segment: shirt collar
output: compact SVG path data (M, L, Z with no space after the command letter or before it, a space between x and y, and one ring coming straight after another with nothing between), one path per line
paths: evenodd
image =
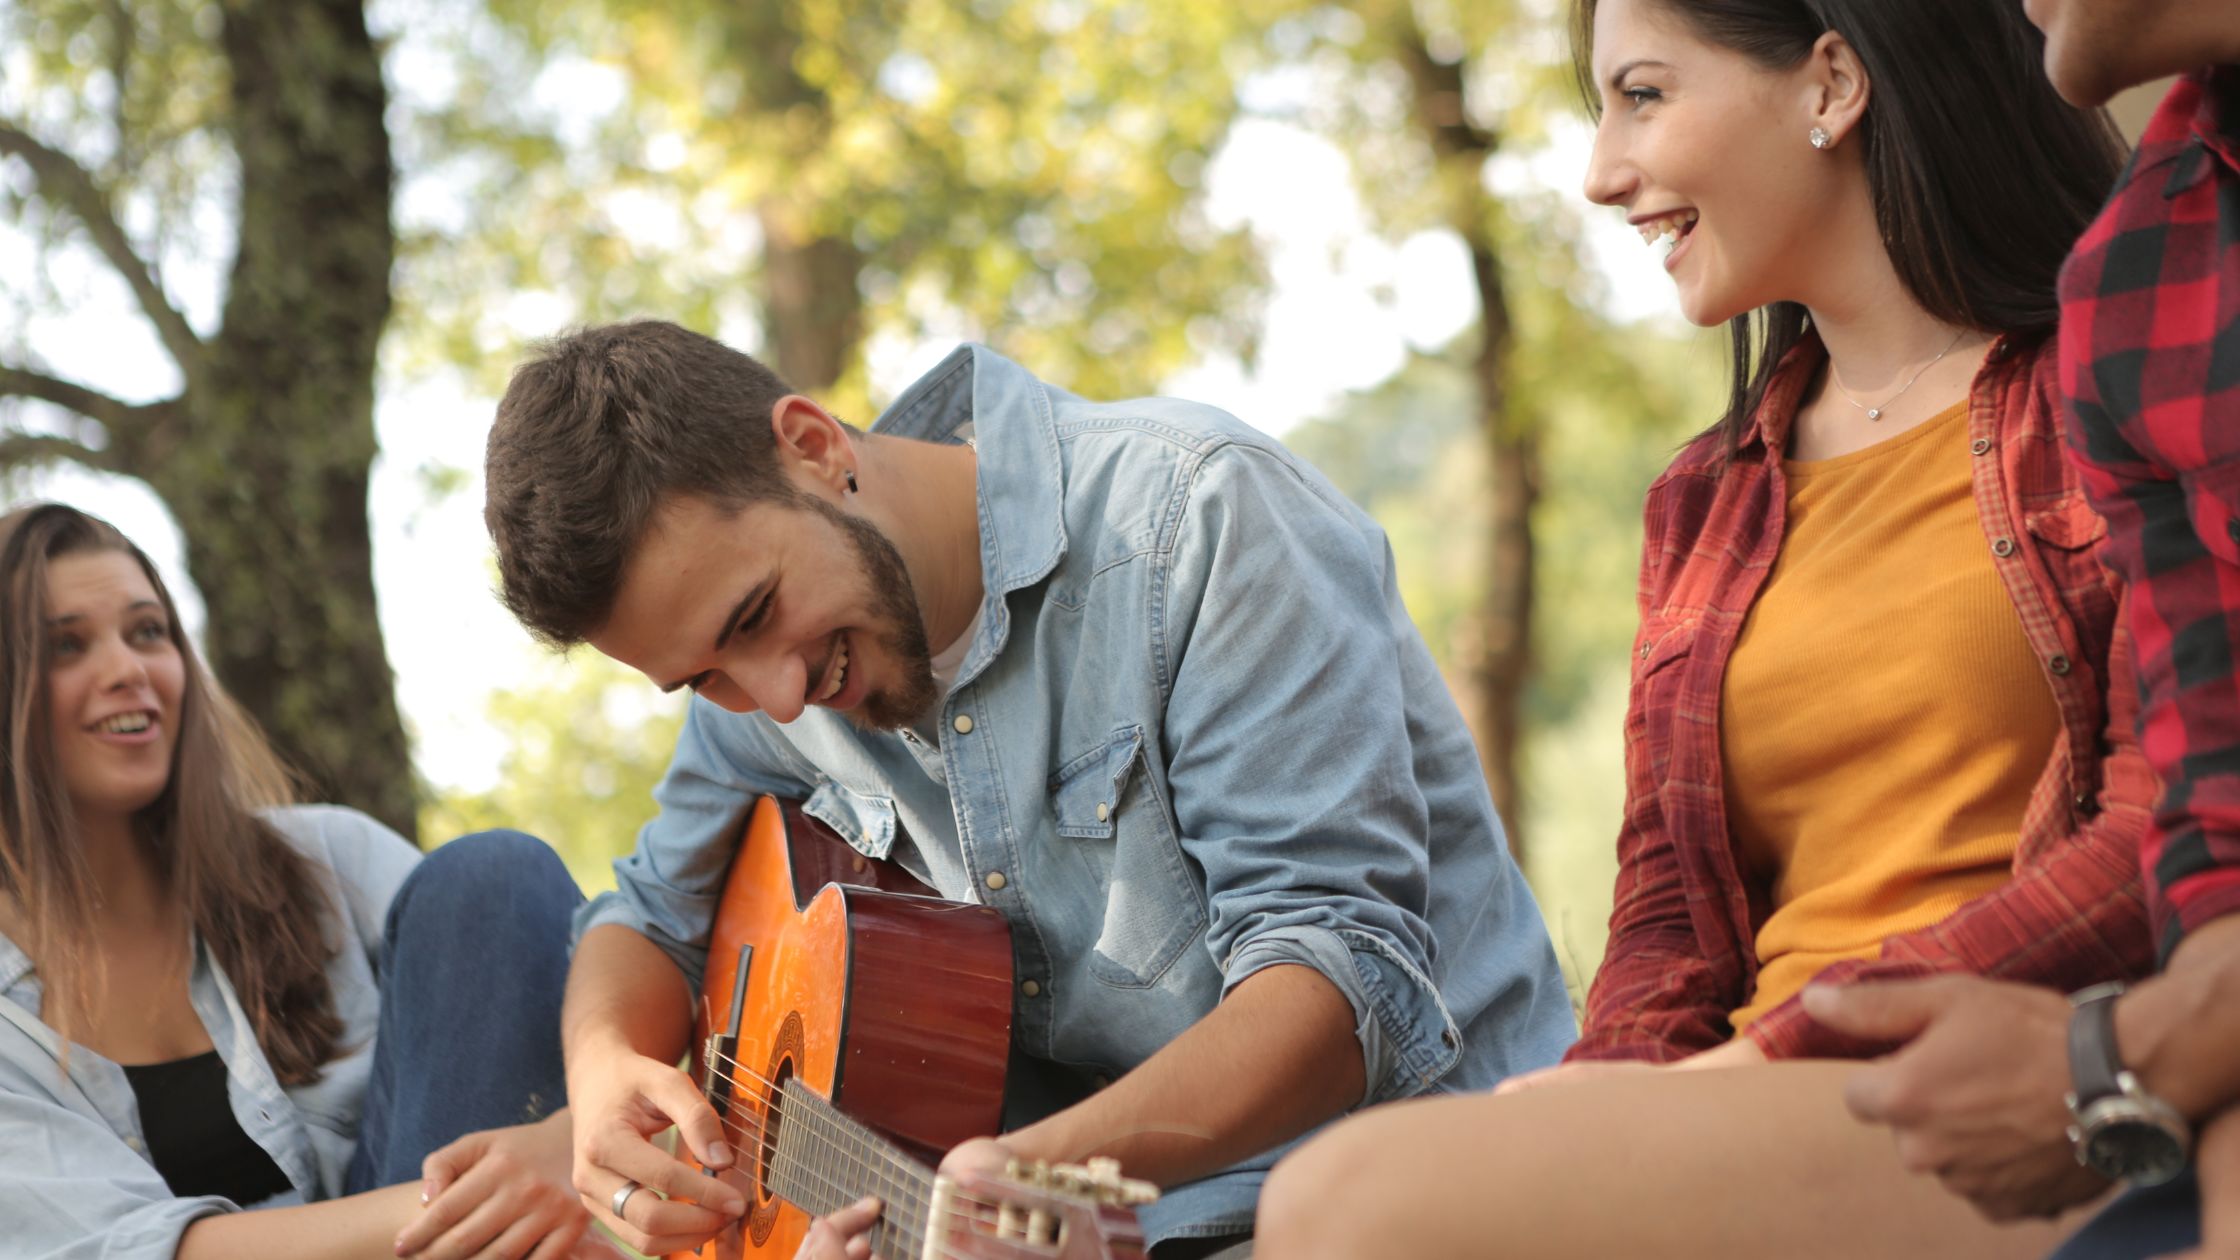
M978 462L977 487L984 586L990 600L1043 579L1054 569L1066 550L1062 471L1054 417L1056 391L1016 364L984 346L967 343L906 389L872 426L873 433L931 442L960 443L959 430L970 424Z
M2189 77L2186 82L2195 85L2199 100L2188 122L2191 133L2230 167L2240 170L2240 66L2211 67Z
M1786 447L1786 441L1805 392L1828 355L1816 329L1808 329L1798 343L1784 355L1740 439L1738 453L1749 449L1753 442L1764 442L1766 459L1780 459ZM2025 332L2004 334L1994 340L1971 384L1971 395L1993 374L2007 371L2007 363L2019 353L2039 343L2041 336Z
M5 994L32 975L35 970L28 954L3 934L0 934L0 994ZM7 1000L4 996L0 1000Z
M2240 168L2240 67L2208 67L2179 78L2155 110L2140 138L2132 168L2134 172L2173 158L2196 145L2212 153L2230 167ZM2181 182L2190 184L2194 175Z
M1737 454L1749 449L1754 442L1762 442L1775 459L1785 447L1786 440L1803 395L1818 367L1827 356L1816 329L1807 329L1800 341L1785 354L1775 370L1736 447Z

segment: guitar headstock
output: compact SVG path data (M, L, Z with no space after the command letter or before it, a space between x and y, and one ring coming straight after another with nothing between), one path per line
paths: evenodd
M1153 1184L1121 1177L1117 1160L1099 1158L1082 1165L1011 1162L1003 1178L937 1176L930 1218L936 1224L934 1253L949 1260L1141 1260L1146 1251L1133 1209L1159 1197Z

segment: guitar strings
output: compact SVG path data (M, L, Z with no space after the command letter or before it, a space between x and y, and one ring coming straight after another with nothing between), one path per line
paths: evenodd
M880 1219L871 1227L874 1232L884 1229L906 1241L915 1233L921 1237L936 1228L931 1202L907 1192L896 1195L882 1195L884 1210ZM841 1183L818 1166L796 1154L769 1149L770 1168L826 1191L838 1198L854 1199L862 1196L855 1190ZM947 1221L940 1224L953 1225L957 1222L985 1226L996 1220L992 1212L975 1213L967 1209L952 1207L947 1210ZM953 1260L961 1255L954 1244L939 1240L936 1244L938 1253ZM852 1159L852 1154L828 1140L825 1148ZM992 1209L995 1205L982 1204Z
M796 1122L810 1122L809 1136L890 1193L881 1196L915 1218L930 1218L931 1200L924 1189L909 1177L923 1171L918 1165L894 1166L898 1152L891 1155L865 1143L877 1140L840 1129L838 1139L822 1131L813 1112ZM782 1087L728 1055L718 1055L767 1088L759 1097L767 1114L784 1119ZM746 1121L735 1121L722 1117L725 1126L744 1142L751 1140L757 1149L773 1158L778 1154L770 1125L758 1125L762 1132L749 1138ZM1001 1206L960 1192L952 1196L952 1201L995 1211ZM722 1080L736 1089L740 1083L736 1077L717 1073ZM951 1207L951 1216L969 1216L965 1211ZM888 1166L874 1162L866 1156L876 1156Z
M718 1051L716 1057L731 1065L751 1081L766 1088L758 1095L769 1114L784 1118L778 1103L783 1097L782 1085L729 1054ZM891 1163L903 1161L906 1172L923 1173L930 1171L903 1152L889 1148L884 1139L868 1132L862 1137L842 1130L845 1141L873 1143L864 1149ZM1192 1126L1145 1125L1114 1135L1113 1142L1142 1133L1164 1133L1208 1140L1211 1132ZM827 1139L835 1148L848 1155L861 1167L867 1162L852 1151ZM752 1139L758 1147L775 1154L774 1139ZM984 1200L958 1196L966 1201L993 1209L1001 1206ZM740 1082L737 1076L718 1074L723 1083L737 1088ZM844 1123L861 1127L861 1123L835 1110L835 1117ZM743 1138L746 1122L735 1122L719 1117L728 1125L735 1123ZM873 1168L873 1173L889 1181L898 1180ZM904 1182L900 1189L915 1194L915 1187Z
M766 1111L782 1118L784 1113L779 1104L783 1097L782 1084L767 1077L728 1054L719 1051L717 1057L735 1068L763 1088L760 1096ZM861 1154L829 1139L828 1144L879 1180L890 1183L898 1182L899 1178L878 1168ZM740 1083L736 1076L720 1073L711 1064L711 1073L736 1090ZM774 1138L769 1136L767 1125L758 1145L775 1154ZM904 1182L896 1187L914 1200L920 1197L915 1186ZM866 1146L865 1151L890 1159L885 1153Z
M946 1221L934 1221L931 1202L906 1190L904 1196L888 1196L884 1209L910 1209L909 1217L885 1214L870 1228L874 1238L882 1228L906 1243L941 1228L942 1236L933 1240L936 1254L947 1260L969 1260L970 1253L947 1239L947 1228L959 1223L987 1227L999 1223L1001 1206L960 1194L956 1200L986 1209L979 1212L952 1206L946 1209ZM797 1155L772 1150L770 1154L772 1169L781 1169L838 1197L852 1199L859 1197L852 1189L839 1183L822 1169ZM859 1164L853 1153L811 1127L811 1133L824 1139L825 1148ZM922 1241L910 1250L915 1254L922 1248Z
M808 1134L828 1151L898 1193L881 1195L890 1205L908 1210L911 1222L923 1221L927 1228L933 1228L932 1201L916 1185L864 1157L866 1151L892 1163L892 1157L869 1146L860 1151L850 1145L867 1140L842 1128L837 1138L820 1130L810 1116L801 1116L796 1123L810 1123ZM951 1197L952 1206L946 1210L951 1222L987 1225L1001 1213L1002 1205L959 1192ZM760 1099L765 1113L784 1118L782 1086L729 1055L717 1055L765 1089L761 1091L742 1091L745 1097ZM780 1157L770 1125L757 1125L763 1132L750 1138L747 1123L722 1116L718 1121L737 1141L751 1142L774 1163ZM797 1155L789 1158L795 1169L838 1196L855 1198L850 1189ZM742 1082L736 1077L710 1067L711 1074L737 1091ZM945 1257L958 1255L950 1244L937 1243L937 1248ZM900 1230L913 1227L904 1220L881 1220Z

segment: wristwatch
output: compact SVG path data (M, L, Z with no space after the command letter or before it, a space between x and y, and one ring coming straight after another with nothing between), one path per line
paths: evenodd
M2182 1113L2149 1092L2122 1063L2115 1035L2114 1007L2125 986L2119 982L2093 986L2070 996L2074 1008L2068 1031L2068 1052L2074 1089L2065 1097L2074 1122L2066 1131L2079 1163L2109 1178L2145 1187L2171 1180L2186 1168L2190 1149L2190 1127Z

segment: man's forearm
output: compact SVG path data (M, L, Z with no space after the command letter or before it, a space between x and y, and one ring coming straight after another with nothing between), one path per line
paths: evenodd
M2125 1062L2147 1088L2198 1122L2240 1101L2240 1055L2232 1051L2240 1042L2240 915L2231 915L2204 925L2185 938L2164 972L2127 993L2117 1008L2118 1043Z
M1197 1024L1102 1093L1002 1139L1023 1158L1075 1162L1094 1156L1117 1157L1129 1175L1167 1185L1198 1178L1291 1138L1353 1106L1363 1094L1365 1070L1351 1005L1333 983L1309 967L1282 964L1252 975Z
M623 1050L672 1064L681 1057L690 1034L692 994L684 975L664 951L643 935L631 929L611 924L591 928L577 945L569 974L562 1016L563 1045L571 1072L583 1057Z

